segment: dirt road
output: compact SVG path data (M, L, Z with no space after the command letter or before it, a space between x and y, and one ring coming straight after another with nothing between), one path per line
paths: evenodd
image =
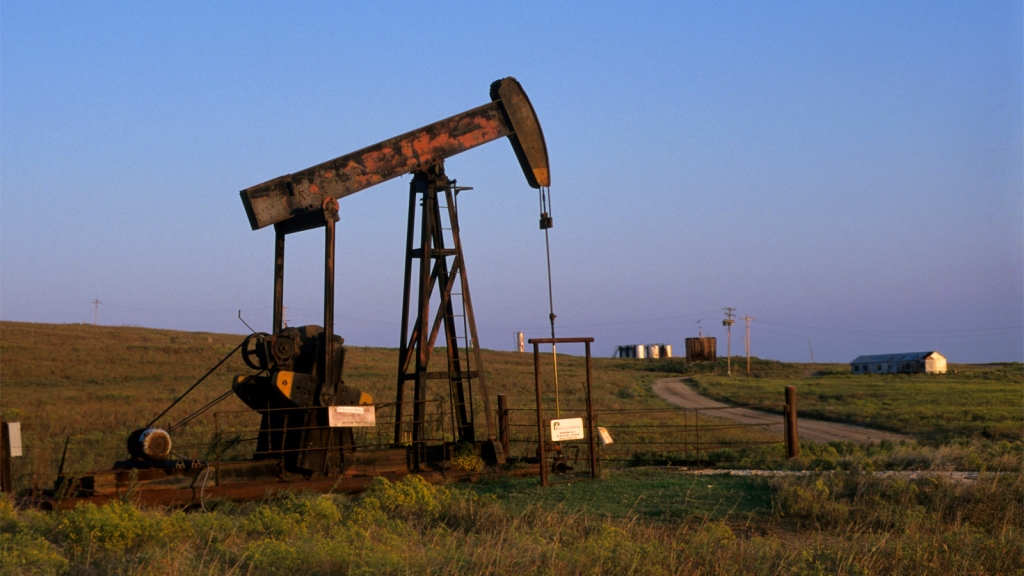
M825 442L837 440L864 443L885 440L898 441L910 438L899 434L854 425L816 420L799 417L799 400L797 405L798 421L798 439L814 442ZM655 393L670 403L687 408L715 408L728 406L698 394L684 384L681 378L667 378L656 381L652 388ZM713 415L746 424L778 424L783 416L749 409L738 409L719 411Z

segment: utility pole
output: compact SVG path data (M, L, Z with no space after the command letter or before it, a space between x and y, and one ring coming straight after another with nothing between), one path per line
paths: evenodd
M746 325L745 342L747 365L747 372L748 378L750 375L750 321L754 319L748 315L745 315L743 319Z
M726 317L722 322L723 326L727 326L727 376L731 377L731 326L735 323L734 314L735 308L731 307L724 307Z
M101 302L97 299L94 299L93 304L94 302L94 325L98 325L98 307Z

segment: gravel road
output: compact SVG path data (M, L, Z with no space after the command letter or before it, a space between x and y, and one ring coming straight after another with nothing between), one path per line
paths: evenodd
M907 436L855 425L810 419L799 417L799 396L797 397L798 431L799 439L818 443L838 440L864 443L885 440L897 441L911 439ZM697 394L683 382L681 378L667 378L656 381L652 388L655 393L670 403L686 408L721 408L727 405ZM715 412L714 416L729 419L746 424L779 424L783 416L750 409L737 408ZM782 426L772 428L782 434Z

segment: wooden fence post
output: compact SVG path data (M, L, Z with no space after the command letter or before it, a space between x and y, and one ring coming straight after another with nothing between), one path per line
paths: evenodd
M497 395L498 415L499 439L507 459L510 452L510 440L509 417L509 413L507 405L507 396L504 394Z
M785 398L786 404L785 411L785 435L787 454L787 458L794 458L798 456L800 452L798 436L797 421L796 394L796 386L786 386L785 391Z
M8 421L0 422L0 492L7 493L14 493L11 465L10 438L8 427Z

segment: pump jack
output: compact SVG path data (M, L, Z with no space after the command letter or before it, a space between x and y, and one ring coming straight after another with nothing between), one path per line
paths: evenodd
M483 460L494 465L505 461L494 422L480 351L459 230L456 199L461 188L444 174L444 159L502 137L508 137L529 186L542 189L550 185L547 147L535 111L518 81L509 76L490 85L490 103L306 169L240 191L240 196L253 231L274 225L275 243L272 333L253 333L240 345L243 359L257 374L236 376L232 388L238 397L261 416L259 438L252 460L216 464L216 486L204 489L207 496L235 497L251 493L260 496L289 477L324 478L316 485L338 490L340 478L365 477L380 473L421 473L445 464L454 443L430 444L424 431L428 380L448 380L455 442L471 444ZM348 387L342 381L343 340L334 334L335 228L340 199L403 174L411 174L393 445L362 458L352 443L351 429L328 427L329 408L372 404L370 395ZM60 476L49 496L102 500L121 495L130 481L142 500L167 503L195 501L197 476L215 464L170 460L170 434L152 426L163 414L129 437L129 460L116 463L115 469L73 482ZM325 228L323 326L284 327L282 318L286 235L321 227ZM428 372L432 351L443 327L448 372ZM483 435L475 425L472 388L477 387L485 418ZM461 295L466 345L458 349L456 297ZM435 312L430 305L435 290L441 299ZM222 485L222 467L231 480ZM450 232L451 244L445 242L445 230ZM446 213L450 227L441 224Z
M282 329L284 238L288 234L325 225L328 234L325 267L324 332L329 339L333 328L333 217L323 208L336 200L403 174L412 173L410 193L394 440L399 445L407 403L405 382L413 382L412 417L412 440L416 462L424 458L423 425L428 380L447 379L456 417L458 441L476 442L472 407L469 401L474 379L481 390L487 440L482 447L484 459L503 461L485 380L458 225L456 198L459 188L444 173L444 159L505 136L509 139L531 188L550 186L546 144L534 109L518 81L510 77L492 83L490 103L322 164L243 190L240 194L253 230L274 224L276 235L274 306L274 334ZM458 280L469 334L472 359L460 357L452 296ZM426 372L441 325L445 333L448 373ZM445 247L439 196L443 193L454 246ZM409 320L415 260L419 260L416 314L410 334ZM440 305L431 324L430 301L436 287L440 295ZM419 212L419 247L414 247L418 204ZM329 357L324 359L327 374L333 370Z

